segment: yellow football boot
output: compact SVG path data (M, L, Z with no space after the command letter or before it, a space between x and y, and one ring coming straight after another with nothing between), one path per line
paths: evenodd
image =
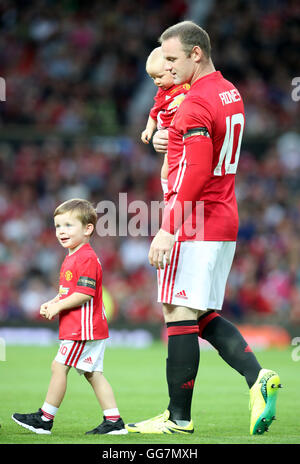
M282 387L280 383L280 379L277 373L271 370L265 369L261 369L255 383L250 390L250 403L249 405L251 413L250 426L250 435L258 434L262 434L267 431L274 419L275 421L276 404L278 389Z
M193 434L194 430L193 422L191 420L188 425L184 426L178 426L174 421L169 420L170 414L169 410L167 410L162 414L147 420L140 422L136 423L126 424L125 427L128 431L133 433L152 434L176 434L174 433L183 434Z

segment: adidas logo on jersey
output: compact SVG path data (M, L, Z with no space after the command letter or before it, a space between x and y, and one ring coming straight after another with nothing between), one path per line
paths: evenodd
M179 292L174 296L178 298L188 299L187 295L186 294L185 290L183 290Z
M93 364L92 358L90 356L86 358L86 360L85 358L83 362L90 363L88 364Z

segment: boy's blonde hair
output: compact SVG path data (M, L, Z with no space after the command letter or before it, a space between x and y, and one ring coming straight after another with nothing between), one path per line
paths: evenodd
M81 223L85 226L89 224L93 224L95 230L97 219L97 214L95 209L91 203L88 200L77 198L71 199L64 202L57 207L54 212L54 217L58 215L68 213L66 212L74 213Z

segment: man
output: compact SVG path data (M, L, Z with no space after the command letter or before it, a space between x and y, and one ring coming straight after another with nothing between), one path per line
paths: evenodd
M238 215L234 187L235 178L245 120L243 102L237 89L215 70L211 57L210 39L207 33L193 22L184 21L167 29L160 38L166 63L165 69L171 72L175 84L189 83L192 87L180 107L168 132L168 205L165 209L161 228L153 239L149 253L149 262L158 269L158 285L159 299L163 304L163 309L168 335L167 379L170 399L168 409L161 415L145 421L125 426L130 432L149 433L193 433L194 429L191 414L192 395L199 362L198 335L210 342L228 364L244 376L250 389L251 422L250 434L264 433L275 417L275 403L280 380L275 372L262 368L241 334L234 326L219 315L223 302L226 283L234 255L238 228ZM156 139L157 151L164 151L166 132Z

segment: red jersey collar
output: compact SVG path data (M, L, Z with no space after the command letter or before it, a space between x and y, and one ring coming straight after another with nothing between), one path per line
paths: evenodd
M74 256L76 254L82 250L86 248L91 248L91 246L89 242L87 243L86 243L79 248L79 249L74 252L70 254L67 254L66 256L67 258L71 257L70 258Z
M192 89L196 84L204 82L202 81L209 78L211 79L214 79L222 77L222 75L220 71L215 71L197 79L191 86Z

